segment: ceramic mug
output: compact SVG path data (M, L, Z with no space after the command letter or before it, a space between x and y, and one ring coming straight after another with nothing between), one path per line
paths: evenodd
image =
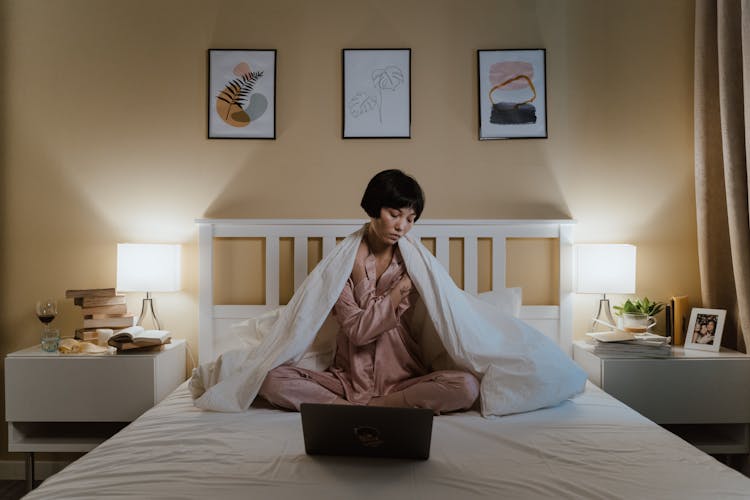
M632 333L645 333L657 323L655 318L644 313L623 313L620 317L621 325L619 325L622 330Z

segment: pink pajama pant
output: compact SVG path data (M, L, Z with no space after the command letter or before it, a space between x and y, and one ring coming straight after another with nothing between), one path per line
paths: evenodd
M472 407L479 394L479 383L475 377L469 373L460 371L443 370L403 381L395 386L387 395L402 393L403 399L407 407L431 409L437 413L466 410ZM340 380L330 372L318 372L297 367L284 365L270 370L258 394L275 406L298 411L301 403L331 403L339 399L346 399L344 387Z

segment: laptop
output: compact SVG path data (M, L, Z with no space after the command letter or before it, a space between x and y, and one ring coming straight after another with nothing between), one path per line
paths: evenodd
M429 458L432 431L433 411L428 409L399 408L367 406L302 403L300 409L306 453L310 455L336 455L420 459L425 460Z

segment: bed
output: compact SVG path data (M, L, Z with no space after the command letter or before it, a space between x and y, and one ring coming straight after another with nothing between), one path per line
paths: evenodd
M277 410L261 403L242 413L207 412L194 406L185 383L172 394L106 442L43 483L27 498L397 498L421 499L468 498L750 498L750 480L683 441L588 383L584 393L555 407L520 414L486 418L473 411L435 417L430 460L424 461L314 457L305 455L299 414ZM200 261L199 354L202 361L210 360L239 343L234 325L280 306L280 245L293 240L291 260L293 287L300 286L309 268L309 239L318 241L325 256L340 238L360 227L362 220L198 220ZM493 290L505 288L507 243L511 238L555 240L555 303L521 306L519 314L570 354L572 343L572 221L496 220L491 221L419 221L413 234L432 244L437 259L448 267L456 263L451 254L458 240L462 256L461 271L464 290L477 295L488 266L479 261L477 247L489 245L489 272ZM264 304L255 305L215 305L216 241L227 238L261 238L264 242Z

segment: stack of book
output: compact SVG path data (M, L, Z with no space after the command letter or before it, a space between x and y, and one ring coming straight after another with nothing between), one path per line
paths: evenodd
M117 330L132 326L134 321L133 314L127 312L126 296L116 294L115 288L102 288L100 289L66 290L66 298L72 298L76 306L80 307L83 315L83 328L76 329L75 338L79 340L96 341L98 337L96 330L102 328Z
M624 338L627 334L618 336L612 331L613 335L609 336L598 334L591 335L594 339L594 354L604 357L663 358L668 358L672 355L670 342L671 338L648 333L634 335L630 334L630 338Z

